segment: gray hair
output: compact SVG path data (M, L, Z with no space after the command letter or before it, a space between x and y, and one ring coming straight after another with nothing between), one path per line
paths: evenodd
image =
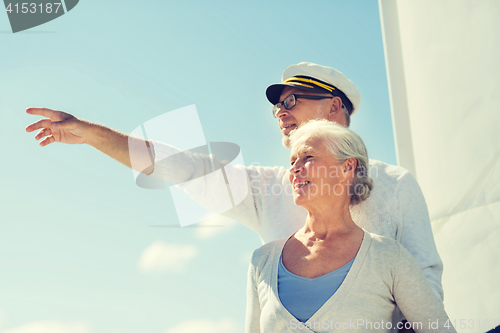
M342 110L344 114L346 126L349 127L350 125L350 120L351 122L350 115L350 114L347 108L343 105L342 106Z
M292 147L303 138L316 137L322 139L325 145L329 151L340 164L350 158L356 158L357 164L352 185L351 205L355 205L367 199L373 187L373 181L368 175L368 156L366 148L361 138L353 131L334 122L329 121L325 119L319 120L311 120L305 123L290 133L290 146Z

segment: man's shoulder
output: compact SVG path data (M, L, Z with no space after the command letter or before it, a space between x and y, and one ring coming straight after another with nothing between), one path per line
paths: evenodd
M414 177L408 170L400 166L392 165L377 160L369 159L369 176L374 180L376 185L387 187L398 187L404 182L413 181Z
M398 179L403 177L410 173L409 172L408 170L402 167L394 165L388 164L384 162L372 159L369 159L369 164L370 172L374 172L371 170L376 170L379 174L384 176Z

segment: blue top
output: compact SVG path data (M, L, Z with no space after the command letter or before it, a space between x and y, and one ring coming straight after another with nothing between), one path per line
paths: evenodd
M280 256L278 272L278 292L279 298L284 307L298 320L304 323L316 313L329 298L335 293L342 283L350 269L355 258L343 266L327 274L312 279L299 276L288 271L282 263L282 257Z

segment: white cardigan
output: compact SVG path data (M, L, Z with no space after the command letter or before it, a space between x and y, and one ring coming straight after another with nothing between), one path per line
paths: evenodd
M389 332L392 325L391 320L397 303L409 323L413 323L414 332L455 332L444 310L443 304L434 294L416 262L406 249L394 240L365 232L363 241L351 268L342 284L334 294L308 321L303 324L296 320L281 304L278 294L278 270L279 260L286 238L266 244L254 252L248 272L246 333L317 332Z

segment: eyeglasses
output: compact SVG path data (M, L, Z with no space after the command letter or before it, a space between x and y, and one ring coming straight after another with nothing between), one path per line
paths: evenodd
M333 96L327 96L307 95L292 94L288 96L282 101L274 105L272 112L274 117L277 117L277 114L281 108L282 107L283 107L287 110L289 110L295 106L296 104L296 100L299 98L315 100L328 99L335 97Z

